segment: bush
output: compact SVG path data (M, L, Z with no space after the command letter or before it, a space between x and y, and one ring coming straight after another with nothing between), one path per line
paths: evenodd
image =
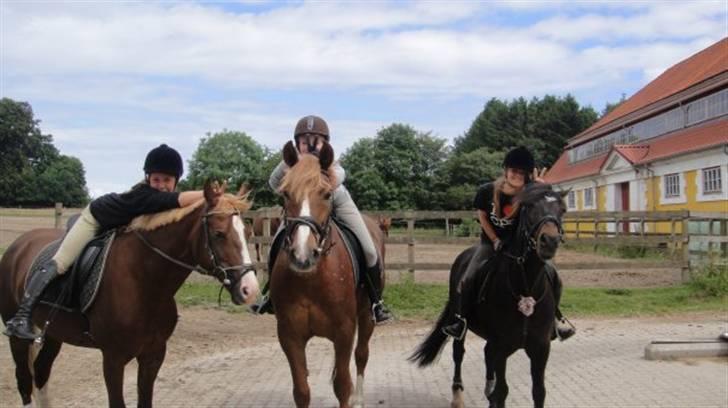
M454 235L458 237L463 237L478 236L481 230L480 225L478 221L473 219L464 219L461 223L454 228Z
M705 267L701 270L693 274L690 284L693 288L707 296L713 296L715 297L728 295L728 267L724 265L710 265Z

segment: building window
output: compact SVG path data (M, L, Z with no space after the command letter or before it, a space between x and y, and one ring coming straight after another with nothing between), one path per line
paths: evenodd
M588 188L584 190L584 204L585 208L593 208L594 206L594 189L592 188Z
M572 190L568 192L567 200L567 204L568 208L573 209L576 207L575 192Z
M716 193L721 193L721 171L720 167L714 167L710 168L702 169L703 175L703 194Z
M664 192L665 190L664 196L667 198L680 197L680 185L679 180L680 178L678 173L674 173L672 174L668 174L663 176L664 180Z

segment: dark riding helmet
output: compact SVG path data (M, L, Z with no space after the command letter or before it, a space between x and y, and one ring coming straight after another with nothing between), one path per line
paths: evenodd
M180 154L174 149L164 144L163 144L153 149L147 154L144 164L144 174L159 173L167 174L175 177L179 181L183 173L183 163Z
M535 161L533 156L527 148L523 146L519 146L509 151L506 155L503 162L504 169L511 168L523 170L528 177L532 174L535 167Z
M329 128L325 120L319 116L309 115L300 119L295 127L294 138L298 145L298 139L301 135L308 134L313 134L322 136L327 142L330 142Z

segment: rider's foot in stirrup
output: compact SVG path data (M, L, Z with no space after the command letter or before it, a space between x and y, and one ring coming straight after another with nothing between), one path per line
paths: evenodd
M262 315L263 314L274 314L272 302L269 295L268 297L267 295L262 297L258 303L251 306L251 310L256 314Z
M575 328L569 321L564 318L560 319L556 319L554 328L555 332L555 336L561 341L563 341L573 336L576 332Z
M378 325L386 323L392 320L393 316L392 314L381 301L376 303L372 307L372 313L374 322Z
M457 320L453 323L443 327L442 332L447 335L454 338L454 339L459 340L463 338L467 330L467 323L466 319L457 314L454 316Z

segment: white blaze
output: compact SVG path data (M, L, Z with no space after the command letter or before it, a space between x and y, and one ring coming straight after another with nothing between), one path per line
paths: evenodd
M304 224L299 224L299 225L296 231L296 236L295 240L296 248L296 257L301 261L305 261L307 251L306 244L310 235L311 231L310 227ZM306 198L301 205L300 217L307 217L311 216L311 212L309 202Z
M239 284L239 289L244 295L244 300L247 305L253 302L257 296L259 289L259 285L255 273L246 273L242 278ZM245 264L253 264L249 252L249 250L245 236L244 225L240 217L234 215L233 220L233 226L239 236L242 246L242 250L241 250L243 262Z
M244 225L240 217L238 216L234 216L233 225L235 229L239 236L240 240L242 244L242 256L244 264L250 264L252 263L250 255L249 250L245 236Z

